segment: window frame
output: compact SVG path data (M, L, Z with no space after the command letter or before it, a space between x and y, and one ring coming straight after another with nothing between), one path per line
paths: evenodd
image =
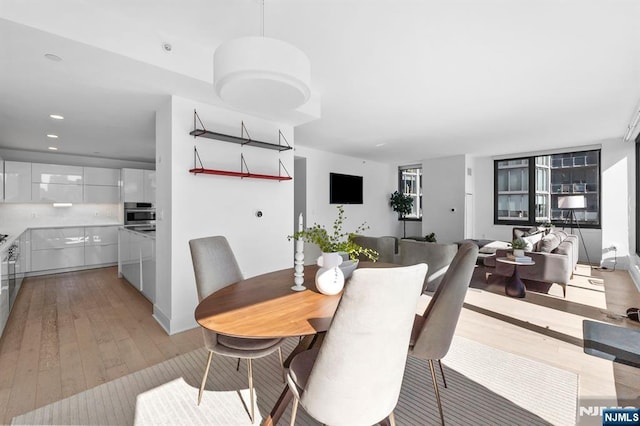
M423 208L422 204L423 196L423 183L422 181L423 177L422 168L423 170L422 164L414 164L410 165L398 166L398 191L404 194L406 194L403 189L403 170L418 169L420 170L420 176L418 184L419 186L418 199L419 205L418 207L419 217L408 217L402 218L398 216L398 221L408 221L421 222L423 217Z
M598 186L597 197L598 206L597 219L597 223L579 223L580 228L587 229L601 229L601 222L602 218L601 214L602 206L601 200L602 196L602 184L601 149L586 149L584 150L577 150L557 152L550 154L542 154L523 156L519 156L497 159L494 160L494 189L493 194L494 198L493 202L494 210L494 225L531 226L535 226L541 224L536 219L535 203L537 194L536 191L536 158L540 157L564 154L573 154L581 152L596 152L598 161L597 166ZM499 219L498 210L498 203L499 195L498 186L499 162L528 159L528 218L524 220ZM570 223L560 220L554 220L550 218L550 223L558 227L569 227ZM549 196L553 195L552 188L552 183L548 189ZM550 161L549 168L550 175L553 169ZM637 155L640 156L640 154L637 149ZM636 221L640 224L640 218Z

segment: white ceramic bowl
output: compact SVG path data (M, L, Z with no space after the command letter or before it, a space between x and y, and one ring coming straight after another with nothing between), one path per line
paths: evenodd
M344 262L338 266L342 270L345 280L350 277L353 272L357 267L359 262L359 260L345 260L347 261L342 261Z

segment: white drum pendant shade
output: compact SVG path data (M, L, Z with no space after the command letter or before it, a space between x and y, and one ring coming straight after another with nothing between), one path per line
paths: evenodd
M214 53L214 87L219 97L226 102L237 107L266 111L271 110L288 110L296 108L308 101L310 94L310 63L306 55L299 49L281 40L264 37L243 37L226 42L219 46Z

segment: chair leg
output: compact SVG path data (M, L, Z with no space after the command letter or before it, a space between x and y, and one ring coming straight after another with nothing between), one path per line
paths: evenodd
M431 373L434 388L434 392L436 397L437 402L442 426L444 426L445 425L442 407L441 401L437 384L435 369L433 362L433 360L429 360L429 365Z
M285 383L286 385L285 371L282 353L281 348L278 348L279 359L280 361L281 366L283 383Z
M237 361L237 366L236 370L239 371L240 362L240 358L238 358Z
M213 354L213 352L209 351L209 353L207 363L204 374L201 384L198 396L198 400L197 402L199 406L200 404L203 392L207 378L212 358Z
M390 426L396 426L394 412L393 411L388 415Z
M442 378L443 382L445 388L447 388L446 378L445 377L441 361L439 358L438 362Z
M252 359L248 357L247 361L248 373L248 379L250 395L250 405L251 403L250 411L251 423L253 424L255 420L254 413L254 391L253 387L252 370Z
M299 401L297 397L294 396L294 399L292 407L292 412L291 417L290 426L294 426L295 425L295 421L297 414L297 410Z

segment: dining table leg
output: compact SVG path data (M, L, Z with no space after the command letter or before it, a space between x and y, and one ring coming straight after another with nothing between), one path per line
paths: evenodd
M286 385L275 404L270 413L261 424L264 426L275 426L293 398L293 394L288 385ZM310 335L303 337L284 362L284 367L288 368L293 358L298 354L322 343L325 333L324 332L313 335Z

